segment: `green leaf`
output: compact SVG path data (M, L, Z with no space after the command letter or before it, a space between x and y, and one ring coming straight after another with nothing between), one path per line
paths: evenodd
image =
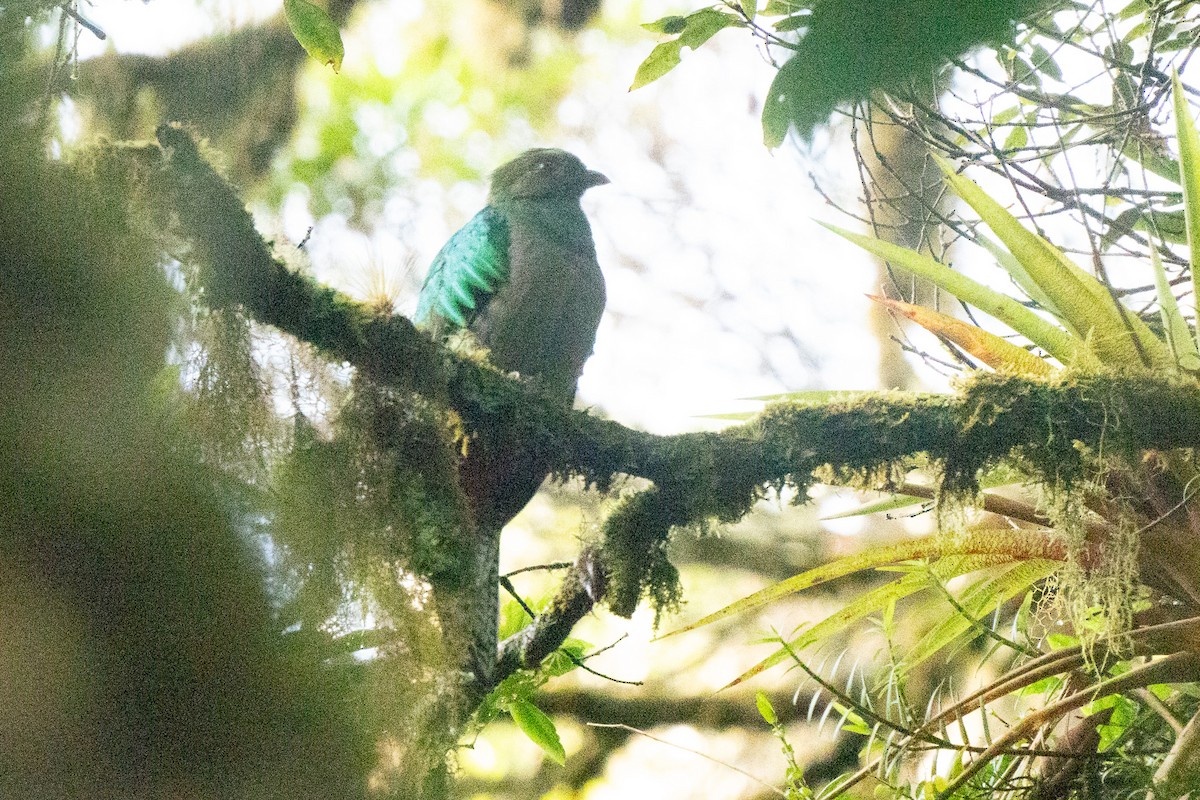
M1062 81L1062 72L1050 53L1042 45L1034 45L1032 54L1035 67L1044 74L1056 80Z
M874 501L869 502L857 508L821 517L821 521L840 519L891 511L931 502L928 498L895 493ZM978 479L979 489L988 489L1014 485L1021 482L1020 477L1007 467L999 466L984 471Z
M802 137L809 137L816 126L824 124L839 105L866 99L876 90L890 91L907 87L914 82L925 86L946 64L980 44L1011 38L1012 22L1028 15L1032 9L1045 4L1045 0L990 0L962 5L940 0L823 0L811 3L814 12L806 34L795 47L794 55L777 71L764 106L763 123L764 140L771 148L779 145L793 125Z
M926 279L963 301L996 318L1047 351L1065 365L1090 365L1093 359L1082 342L1042 318L1012 298L983 285L930 258L894 244L851 232L826 223L819 224L876 255Z
M793 15L811 15L811 2L801 2L801 0L768 0L761 13L770 16Z
M1181 183L1183 190L1187 237L1189 243L1193 298L1200 289L1200 279L1197 275L1197 269L1200 265L1200 135L1190 113L1178 74L1172 70L1173 102L1180 159ZM1200 320L1197 320L1197 336L1200 341Z
M1011 556L1004 554L977 554L973 555L947 555L926 569L909 573L896 580L860 595L831 615L805 631L778 650L736 678L723 688L728 688L743 682L792 657L792 654L819 642L843 630L853 623L885 608L891 603L931 587L933 579L944 582L954 577L1011 561Z
M746 16L748 20L753 21L758 13L757 0L739 0L740 7Z
M859 390L806 390L748 397L740 399L771 402L780 401L809 404L823 404L858 398L870 393Z
M553 721L543 712L530 702L523 700L514 700L509 705L508 711L517 726L530 740L536 744L556 763L562 766L565 762L565 752Z
M776 32L788 32L798 30L807 27L811 21L811 13L802 13L786 17L774 24L774 28Z
M650 54L639 66L636 72L630 91L640 88L661 78L681 63L681 57L682 43L676 39L671 41L658 44L652 50Z
M721 620L767 605L791 594L825 583L852 573L921 558L935 558L943 555L949 543L944 536L933 535L886 546L874 547L865 552L851 555L815 568L766 588L739 600L690 624L657 637L660 640L696 629ZM1005 540L1002 555L1010 560L1014 553L1021 553L1024 558L1050 558L1046 538L1014 531ZM951 553L994 554L999 546L994 535L986 534L976 538L969 534L955 540Z
M1022 148L1028 143L1028 131L1024 124L1019 124L1013 126L1010 132L1003 143L1003 149L1007 151Z
M1031 278L1017 259L1009 252L989 237L977 233L977 242L992 254L999 266L1004 269L1025 294L1042 308L1052 314L1062 322L1061 316L1050 299Z
M758 691L756 694L756 705L760 714L767 723L773 727L778 725L778 718L768 697L764 692Z
M670 35L677 35L683 31L686 26L686 18L679 15L671 15L660 19L654 22L641 24L641 27L652 32Z
M893 494L884 498L868 503L856 508L833 514L820 517L821 521L835 520L892 511L913 506L933 502L927 498L901 494Z
M905 674L931 656L940 651L961 636L973 630L978 631L978 621L989 614L1009 599L1028 590L1030 586L1047 577L1062 566L1061 562L1037 559L1010 564L998 574L980 581L966 591L958 601L968 617L955 610L926 633L918 643L905 653L900 673Z
M681 29L679 18L667 17L645 26L652 30L658 25L665 34L668 28L678 31L678 38L658 44L637 69L630 91L640 88L662 77L681 63L681 54L684 47L695 49L700 47L718 32L726 27L744 25L741 19L731 14L721 12L707 7L684 17Z
M571 638L567 640L555 651L546 657L539 667L539 673L549 677L556 677L567 673L577 668L589 645L581 640Z
M1146 0L1133 0L1118 13L1117 18L1121 20L1125 20L1147 12L1148 8L1148 4Z
M1131 137L1121 150L1121 155L1133 159L1151 172L1177 185L1180 180L1180 162L1175 161L1164 145L1156 140L1152 139Z
M1121 309L1106 288L1045 239L1030 231L972 181L956 173L952 165L943 159L933 156L952 189L973 208L1023 266L1031 279L1048 295L1069 326L1080 335L1088 339L1103 362L1115 366L1141 366L1144 354L1151 366L1169 364L1170 354L1165 345L1137 316Z
M1168 346L1171 350L1177 364L1182 369L1195 372L1200 369L1200 356L1186 321L1180 311L1161 260L1152 242L1150 252L1155 278L1155 285Z
M1134 225L1136 229L1149 232L1167 242L1178 244L1187 244L1186 215L1184 211L1158 211L1151 208L1149 221L1143 213Z
M286 19L295 37L309 55L324 65L331 66L335 73L340 71L344 54L344 46L337 26L324 9L305 0L285 0L284 5Z

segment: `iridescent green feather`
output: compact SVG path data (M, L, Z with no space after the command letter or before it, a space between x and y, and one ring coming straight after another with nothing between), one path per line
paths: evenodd
M509 226L504 214L493 206L487 206L452 236L433 261L418 300L414 321L420 326L434 326L437 321L454 328L466 328L509 277Z

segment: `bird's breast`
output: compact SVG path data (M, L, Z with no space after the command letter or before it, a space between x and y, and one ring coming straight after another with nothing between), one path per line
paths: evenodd
M489 302L472 327L482 343L489 348L492 362L502 369L540 378L547 389L573 398L576 381L593 348L596 332L605 304L605 286L586 219L579 210L582 228L529 224L518 216L510 222L509 281Z

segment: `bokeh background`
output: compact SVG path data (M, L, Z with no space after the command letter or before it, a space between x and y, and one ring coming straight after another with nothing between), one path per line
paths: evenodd
M660 38L639 24L695 9L676 0L607 0L597 5L531 0L420 0L340 4L346 55L339 74L305 57L281 22L279 2L128 0L76 6L105 39L61 14L39 32L47 61L64 91L54 105L56 158L98 137L147 140L162 120L180 119L204 135L225 174L240 187L260 229L293 265L357 298L411 313L426 267L443 242L484 204L489 171L529 146L562 146L613 180L584 198L608 284L608 306L577 403L627 425L661 433L719 428L723 415L757 409L764 395L801 390L945 389L951 372L905 352L906 335L864 297L881 289L880 269L865 254L816 225L814 218L856 228L865 186L847 119L837 114L808 141L764 147L760 113L777 65L744 31L726 31L652 85L629 91L636 69ZM832 557L933 527L919 507L899 515L824 519L863 502L852 492L818 488L807 506L777 496L736 527L678 536L671 553L682 572L686 604L678 615L656 620L648 610L626 622L597 611L575 633L603 653L543 689L538 704L556 719L568 759L560 768L508 723L495 721L464 746L458 758L463 795L502 798L754 798L773 795L786 767L777 741L754 707L755 689L771 696L811 781L820 784L854 761L863 739L838 728L838 715L800 674L777 668L746 686L721 688L773 649L757 640L791 632L838 609L844 583L775 605L765 614L659 641L655 636ZM504 534L501 570L510 571L571 559L603 518L606 500L568 484L550 485ZM274 385L271 412L284 422L300 416L320 434L335 419L350 376L269 329L253 328L252 353ZM812 657L828 675L861 675L887 639L868 626ZM522 595L536 602L554 588L553 572L530 571L513 578ZM349 599L340 613L346 630L371 630L376 609ZM184 385L198 376L189 352L178 353ZM399 756L382 747L381 771Z

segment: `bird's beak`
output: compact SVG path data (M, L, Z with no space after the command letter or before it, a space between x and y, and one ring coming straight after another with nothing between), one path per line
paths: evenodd
M608 184L611 182L609 178L600 172L587 170L584 183L587 188Z

